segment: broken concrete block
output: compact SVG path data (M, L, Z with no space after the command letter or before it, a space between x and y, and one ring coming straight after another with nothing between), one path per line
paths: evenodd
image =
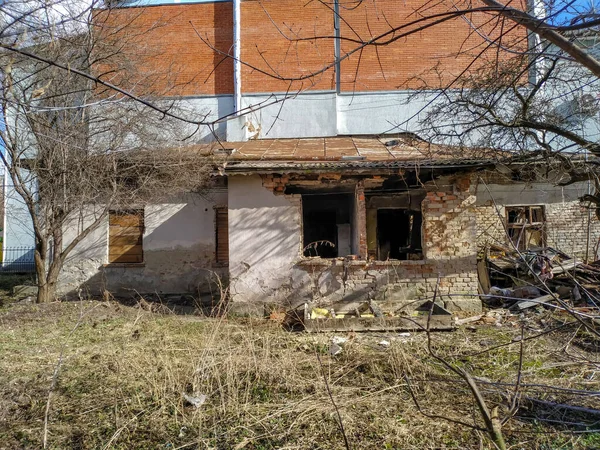
M30 296L35 297L37 296L38 290L37 286L22 285L18 285L13 287L13 291L12 293L14 297L23 298Z

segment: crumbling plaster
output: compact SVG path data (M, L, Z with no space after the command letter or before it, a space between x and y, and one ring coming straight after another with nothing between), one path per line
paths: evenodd
M227 278L227 268L219 266L215 261L215 215L214 206L227 206L227 193L223 190L210 192L203 195L189 194L165 203L149 205L144 209L145 227L143 237L144 263L140 264L108 264L108 218L78 245L66 260L59 282L59 290L61 294L87 293L96 294L105 290L120 296L131 296L137 294L187 294L197 295L211 292L216 284L216 277ZM70 226L65 227L65 246L71 241L84 224L91 223L94 212L90 210L82 217L75 218Z
M260 175L253 176L234 176L229 178L228 188L229 192L229 216L230 288L231 296L234 302L283 302L292 295L290 280L291 270L299 258L302 244L301 211L300 195L291 196L275 195L270 191L263 187Z
M300 195L283 195L279 185L266 180L266 188L259 176L234 176L229 179L229 213L231 293L233 305L274 302L289 306L305 302L349 302L372 299L385 303L387 307L396 309L409 304L432 297L436 287L440 298L451 309L480 310L481 304L477 297L475 226L475 198L468 176L454 180L440 181L427 187L429 191L422 203L423 223L424 259L420 261L370 261L366 259L366 237L359 238L364 259L343 258L327 259L302 257L302 204ZM364 194L360 182L356 194L358 209L364 209Z

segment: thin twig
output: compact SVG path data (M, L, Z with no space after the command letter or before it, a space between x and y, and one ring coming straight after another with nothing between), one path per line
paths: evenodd
M344 443L346 450L351 450L351 448L345 431L341 414L337 405L333 397L327 377L326 373L325 373L323 365L318 352L317 351L316 356L320 366L321 371L324 381L328 395L337 415L339 428L344 440Z

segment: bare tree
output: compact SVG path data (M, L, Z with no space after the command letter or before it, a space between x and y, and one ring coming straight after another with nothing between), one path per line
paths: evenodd
M6 152L2 156L6 171L31 218L35 243L35 267L38 283L37 302L47 302L55 297L59 275L66 258L81 241L106 220L108 210L134 208L182 192L202 188L208 172L207 155L197 150L178 148L184 135L180 122L168 119L190 117L173 102L155 102L134 100L157 98L156 79L168 77L169 73L154 73L137 78L135 86L125 74L131 73L129 49L134 46L139 52L141 32L124 33L126 24L120 23L117 29L106 20L99 20L92 7L83 11L77 10L66 15L61 9L59 17L66 18L63 28L43 27L37 19L25 24L14 44L20 51L3 51L0 55L2 70L2 111L5 128L0 134ZM72 239L64 240L65 227L77 231ZM126 88L113 89L119 83ZM48 21L48 17L42 17L41 22Z

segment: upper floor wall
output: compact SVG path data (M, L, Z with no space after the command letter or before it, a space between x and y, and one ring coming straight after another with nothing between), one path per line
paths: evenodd
M519 41L523 48L527 45L525 32L500 25L492 16L472 14L468 17L455 17L448 20L446 15L453 7L441 3L426 5L420 0L367 0L360 2L299 2L295 0L244 1L240 4L241 92L248 94L312 91L367 92L420 88L438 88L472 67L473 56L498 51L491 42L503 32L503 45L512 40ZM162 79L164 95L190 96L233 94L233 5L231 1L189 3L151 0L124 2L135 7L118 8L99 14L100 22L112 30L121 26L123 32L142 30L135 46L137 72L134 77L155 71L172 73ZM379 36L376 46L362 44ZM406 37L403 32L424 28ZM430 28L422 26L444 18ZM424 22L422 17L435 17Z

